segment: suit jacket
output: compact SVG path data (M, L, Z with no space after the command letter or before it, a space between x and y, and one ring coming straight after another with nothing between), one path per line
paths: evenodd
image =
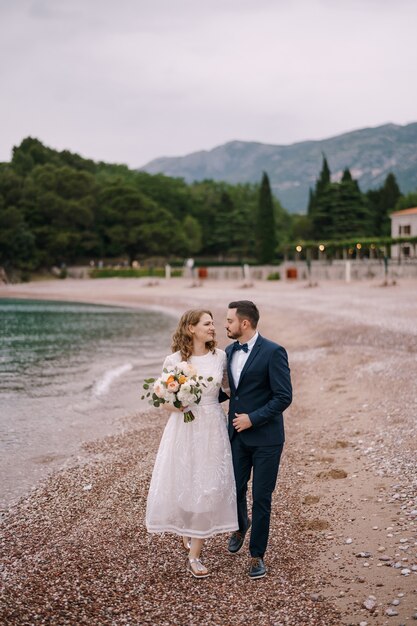
M257 446L282 444L285 439L283 417L283 411L292 403L292 388L287 353L283 347L259 335L257 340L251 351L242 371L237 388L234 383L230 365L233 354L233 344L226 347L228 373L230 389L229 420L229 435L231 440L236 433L232 421L237 413L247 413L252 423L252 427L243 431L239 435L245 444Z

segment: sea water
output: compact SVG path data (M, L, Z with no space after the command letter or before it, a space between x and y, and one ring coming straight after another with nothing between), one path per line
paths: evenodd
M175 322L173 318L160 312L85 304L27 300L0 299L0 494L1 506L5 507L22 495L52 468L62 466L74 459L82 442L120 430L121 419L144 408L144 403L140 399L143 379L159 373L165 355L170 352L170 338Z

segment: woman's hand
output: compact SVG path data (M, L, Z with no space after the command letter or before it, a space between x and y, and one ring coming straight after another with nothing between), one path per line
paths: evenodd
M187 412L189 409L188 405L187 407L186 405L185 407L181 405L180 407L173 407L174 411L180 412L183 413Z

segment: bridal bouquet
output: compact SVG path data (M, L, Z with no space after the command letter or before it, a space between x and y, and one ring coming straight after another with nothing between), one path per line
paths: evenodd
M176 365L164 368L160 377L156 379L152 378L145 379L143 387L148 392L141 398L150 397L149 403L156 407L166 403L170 403L177 408L181 409L191 404L197 404L201 401L202 388L206 387L206 383L202 376L198 376L194 368L187 361L182 361ZM195 418L190 409L184 412L184 422L192 422ZM206 381L210 382L214 379L210 377Z

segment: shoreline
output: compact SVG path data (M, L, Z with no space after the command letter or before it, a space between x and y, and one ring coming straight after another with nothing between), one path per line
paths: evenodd
M205 282L201 288L193 288L186 279L161 280L151 286L143 279L104 279L100 281L64 281L0 287L0 296L67 300L112 305L168 308L174 316L189 307L213 308L220 348L227 343L221 328L228 300L253 298L261 310L260 332L288 348L296 399L285 415L287 441L275 495L270 547L265 560L271 571L264 587L277 596L275 605L265 598L266 614L242 600L247 617L265 625L289 616L288 624L356 624L369 620L376 625L388 623L387 609L397 611L402 622L410 621L417 608L416 573L410 568L417 563L415 501L415 417L417 406L412 387L416 377L417 330L415 323L417 300L413 282L375 290L376 283L328 284L309 289L303 285L256 283L250 288L232 282ZM58 471L10 511L6 531L12 521L17 532L7 555L19 544L31 558L31 543L39 534L40 503L46 492L57 509L70 506L81 507L80 519L73 521L72 532L77 536L88 521L84 501L89 498L93 517L99 513L114 517L104 495L75 489L86 472L96 472L98 483L105 478L111 490L119 491L118 460L112 448L117 450L132 481L136 482L132 465L137 461L141 469L135 485L123 483L123 524L137 535L144 556L132 546L138 568L143 560L157 559L152 584L164 595L174 579L184 592L193 586L182 572L175 543L168 537L166 547L160 538L150 539L139 523L146 496L146 487L165 417L148 412L126 416L127 431L83 446L91 456L86 465ZM230 564L218 537L207 556L216 573L207 590L209 595L228 585L235 590L245 559ZM123 624L126 617L144 621L148 614L158 623L158 608L145 584L149 573L146 569L140 600L147 607L144 614L136 602L112 618L101 613L99 618L85 608L72 615L73 621L87 610L91 624ZM18 608L10 586L21 583L21 560L12 559L7 580L9 615ZM203 604L213 623L244 623L236 605L230 613L223 605L210 613L209 605ZM23 596L37 606L32 587L40 582L43 574L35 572ZM185 619L176 593L168 602L172 615ZM22 531L26 510L36 522L30 533ZM376 597L372 611L362 606L369 595ZM55 509L43 513L51 524L58 519ZM51 545L42 554L49 564L54 563ZM62 523L55 536L62 548ZM133 492L139 489L137 513ZM74 579L69 574L65 579L70 589ZM80 546L76 539L71 549L78 553ZM107 525L99 518L101 531ZM170 565L164 569L162 556ZM97 545L99 555L105 547ZM205 591L199 601L205 602Z
M0 399L1 409L0 431L1 445L0 472L2 479L0 490L0 513L24 496L52 471L79 462L82 457L81 443L123 431L123 422L132 409L147 408L147 403L140 400L140 380L155 373L169 339L173 316L145 307L137 308L87 304L71 301L25 299L2 299L0 318L4 313L5 331L11 333L2 344L1 355L5 357L2 364ZM160 332L159 337L152 337L156 326ZM45 325L42 321L44 314L51 324Z

